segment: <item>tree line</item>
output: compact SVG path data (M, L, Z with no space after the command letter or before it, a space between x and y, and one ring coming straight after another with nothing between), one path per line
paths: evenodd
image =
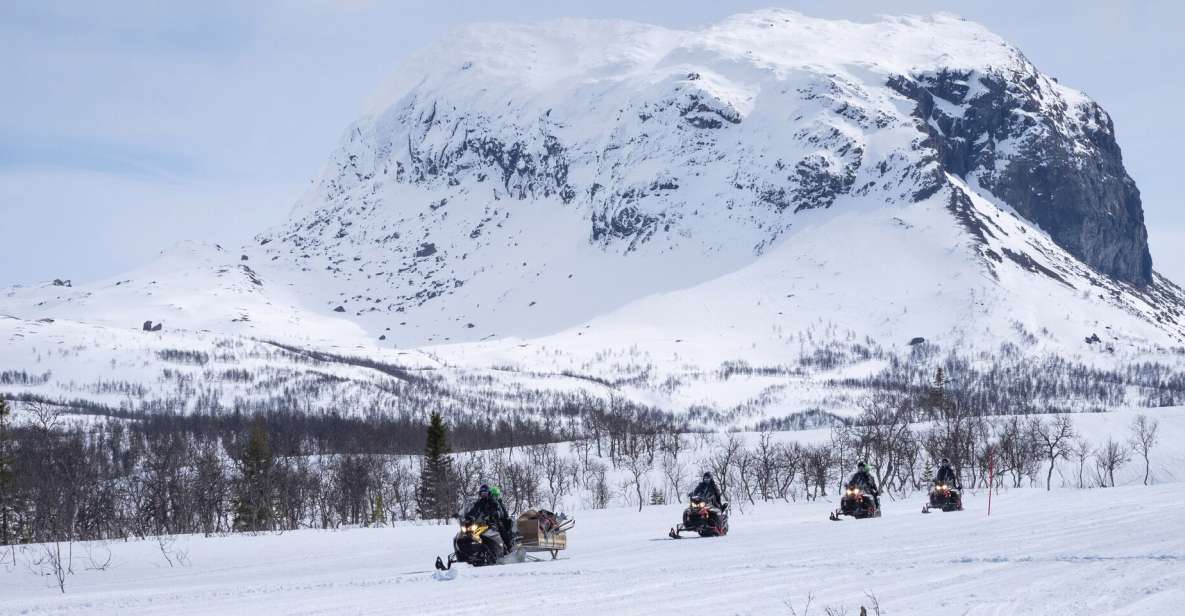
M110 415L105 417L70 415L59 405L36 401L20 403L30 419L15 426L7 402L0 418L0 544L127 538L179 534L324 528L453 515L463 494L473 492L480 477L503 484L520 502L534 501L537 482L529 469L536 464L552 465L547 484L560 498L566 494L568 468L551 443L574 439L569 427L553 429L528 419L506 419L485 430L463 417L445 425L439 411L426 417L373 415L357 418L289 413L260 414ZM630 433L677 429L666 415L616 399L604 407L585 408L578 424L597 438L598 447L612 454ZM515 459L528 451L529 462ZM500 447L477 453L478 447Z
M700 472L711 471L726 494L742 508L763 501L826 498L841 486L857 460L867 460L884 492L901 497L927 488L935 460L949 458L966 488L1053 487L1055 470L1072 469L1067 483L1079 487L1115 485L1115 472L1134 461L1143 465L1143 482L1152 481L1151 456L1159 438L1157 421L1141 414L1135 417L1129 433L1090 444L1075 429L1072 415L988 416L961 402L940 370L931 383L904 396L882 391L865 399L861 416L805 443L764 432L756 435L695 433L663 414L617 399L586 413L563 433L525 425L505 428L502 447L485 449L478 428L431 413L426 419L358 427L355 437L320 432L327 429L355 430L348 419L327 420L295 415L116 417L75 422L57 406L35 402L21 405L30 420L14 426L7 403L0 414L0 544L139 538L188 533L212 534L382 524L403 520L446 519L455 515L482 482L502 486L509 509L577 507L602 508L615 503L639 507L680 500Z

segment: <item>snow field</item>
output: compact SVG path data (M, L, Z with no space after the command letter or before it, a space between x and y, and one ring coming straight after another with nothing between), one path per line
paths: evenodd
M1100 490L1011 490L994 496L992 517L986 517L986 494L967 494L965 512L921 515L922 496L885 504L885 516L877 520L831 522L825 519L835 500L760 505L733 517L731 535L720 539L665 540L665 530L679 519L680 505L574 512L577 522L561 560L478 569L460 565L453 580L437 581L430 570L433 557L448 552L455 526L415 525L334 531L307 530L277 535L179 538L174 548L188 551L189 567L168 567L154 540L92 546L92 552L110 549L114 560L107 571L88 571L77 565L64 594L22 566L8 566L0 576L0 614L517 614L536 610L552 614L664 614L668 613L789 614L788 601L801 614L808 596L813 596L812 614L827 606L857 611L874 594L884 614L1169 614L1185 600L1185 511L1180 505L1179 486L1169 484Z

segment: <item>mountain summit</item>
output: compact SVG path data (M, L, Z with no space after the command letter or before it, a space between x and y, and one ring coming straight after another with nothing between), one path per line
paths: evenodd
M39 339L33 319L63 319L121 331L149 320L177 329L375 355L430 346L431 365L597 370L622 354L664 364L670 373L737 360L783 364L810 352L823 339L863 340L908 352L907 341L924 340L943 348L1084 357L1118 354L1133 360L1185 342L1185 292L1152 270L1138 190L1125 171L1110 117L1087 96L1040 72L1021 52L979 25L952 16L890 17L871 23L824 20L773 10L738 15L698 31L678 31L629 22L576 20L467 26L411 59L348 130L319 177L285 221L240 250L186 243L140 271L90 285L14 289L0 296L0 314L13 315L26 345Z
M319 300L375 324L410 323L415 343L551 333L657 292L688 288L749 266L779 245L804 242L797 231L832 223L836 217L909 218L939 205L961 227L959 251L898 270L901 276L919 275L915 265L942 277L961 257L974 256L980 271L999 281L1002 268L1018 268L1078 289L1075 277L1140 298L1165 294L1152 271L1138 190L1124 169L1109 116L1086 96L1039 72L1021 52L979 25L951 16L889 18L868 24L814 19L782 10L735 16L701 31L687 32L623 22L566 20L534 25L492 24L464 28L412 60L350 129L311 192L300 201L288 223L258 238L270 260L297 264L346 288ZM871 263L847 263L847 269L868 269L901 251L889 237L845 249L846 230L836 230L818 260L838 248L846 260L857 247ZM949 230L917 230L907 245L952 241ZM1019 225L1010 232L995 219L1001 215Z

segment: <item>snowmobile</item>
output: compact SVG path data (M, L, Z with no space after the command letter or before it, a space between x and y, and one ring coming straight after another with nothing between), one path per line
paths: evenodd
M695 532L701 537L715 537L727 535L729 529L727 509L727 503L719 510L710 506L701 497L692 497L688 508L684 511L682 523L670 530L669 537L673 539L680 539L683 532Z
M881 517L881 512L872 496L865 493L862 488L854 484L848 484L841 499L840 508L830 514L830 520L839 522L841 514L858 519Z
M447 566L438 556L435 564L437 569L444 571L450 569L455 562L462 562L478 567L496 564L510 552L498 531L486 523L471 519L463 519L461 523L461 527L454 539L454 552L448 556Z
M560 551L566 548L566 531L574 527L575 521L562 514L541 510L524 512L517 520L517 531L510 546L506 546L497 530L485 523L473 520L462 520L460 530L454 539L454 552L445 559L437 557L435 567L442 572L450 570L453 564L460 562L476 567L540 560L530 554L537 552L549 552L553 560L557 558Z
M959 490L947 483L937 483L929 494L929 502L923 506L922 513L929 513L931 509L937 508L944 512L957 511L962 511L963 507L961 498L961 494Z

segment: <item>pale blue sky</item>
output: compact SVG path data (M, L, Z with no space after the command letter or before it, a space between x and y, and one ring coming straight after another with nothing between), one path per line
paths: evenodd
M66 2L10 0L0 4L0 276L0 286L62 277L82 281L113 275L152 258L160 250L181 239L203 239L233 245L280 221L323 164L347 124L357 116L366 100L410 53L466 22L496 20L530 21L567 16L624 18L676 27L700 26L741 11L780 5L814 16L867 20L884 13L953 12L982 23L1019 46L1038 67L1095 98L1113 115L1128 169L1142 190L1156 268L1185 283L1185 210L1182 206L1178 150L1185 137L1179 109L1185 98L1185 47L1181 35L1185 2L926 1L914 0L764 2L672 1L374 2L359 0L154 2Z

